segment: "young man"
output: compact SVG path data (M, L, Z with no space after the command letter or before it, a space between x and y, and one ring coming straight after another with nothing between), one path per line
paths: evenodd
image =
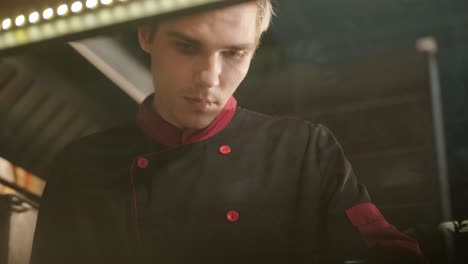
M290 262L303 260L307 263L343 263L348 260L365 259L382 263L389 257L394 261L420 261L419 244L400 233L386 221L371 203L365 188L357 183L351 167L337 142L328 130L322 126L295 119L270 117L237 107L233 94L246 75L262 33L267 29L272 11L270 1L258 0L189 16L162 21L156 27L142 26L138 31L140 46L150 55L155 92L141 104L136 124L110 130L81 139L60 153L49 177L39 215L31 263L162 263L173 260L194 262L209 257L258 256L291 256Z

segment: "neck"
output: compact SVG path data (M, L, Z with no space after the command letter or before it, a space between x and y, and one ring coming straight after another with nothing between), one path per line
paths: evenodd
M151 109L152 113L158 116L164 121L173 126L181 131L183 131L188 128L185 128L175 122L173 122L161 112L159 108L158 110L158 104L156 99L156 95L154 93L150 111Z
M234 97L230 98L225 106L208 126L202 129L194 129L177 127L162 117L152 101L151 95L141 104L137 116L138 123L145 134L151 138L167 146L173 147L196 142L206 139L216 134L225 128L229 124L235 113L237 103Z

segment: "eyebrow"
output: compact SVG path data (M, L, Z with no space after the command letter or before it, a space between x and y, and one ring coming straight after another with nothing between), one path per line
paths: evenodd
M173 38L181 40L185 42L193 44L197 46L202 46L202 45L201 41L200 41L180 32L172 31L170 31L166 34L171 38ZM243 44L229 45L224 48L231 50L247 50L252 49L256 45L249 43L245 43L247 44Z
M188 42L192 44L201 45L201 42L182 33L173 31L169 31L167 34L169 37L178 39L183 41Z

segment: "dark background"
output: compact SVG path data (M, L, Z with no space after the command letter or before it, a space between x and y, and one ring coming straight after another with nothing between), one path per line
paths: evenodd
M279 0L276 5L277 14L253 62L250 72L236 94L240 106L268 114L291 115L326 124L333 132L341 143L356 172L357 178L367 186L374 202L381 208L387 218L399 228L419 238L425 250L435 263L443 263L443 244L437 228L443 217L434 142L433 117L428 68L428 56L416 50L416 40L430 36L438 43L438 50L434 57L438 63L442 95L445 139L448 147L443 152L448 163L452 219L468 219L468 61L468 0ZM62 40L35 45L0 58L0 155L45 179L48 166L57 152L72 140L97 131L133 120L137 104ZM138 48L135 30L125 27L113 29L110 35L143 64L148 65L147 56ZM460 247L459 254L466 250Z
M324 1L288 0L279 2L278 17L273 23L272 35L283 48L285 62L292 64L302 63L314 65L319 64L331 64L351 60L356 57L386 54L403 50L415 50L415 41L420 37L433 36L438 44L439 50L436 56L439 64L443 100L450 183L453 199L454 215L462 217L468 217L468 197L465 192L468 187L468 20L468 1L462 0L407 0L387 1L359 0L355 1L335 0Z

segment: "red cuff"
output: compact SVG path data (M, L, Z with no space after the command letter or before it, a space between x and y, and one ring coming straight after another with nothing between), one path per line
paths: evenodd
M376 247L385 248L398 248L422 257L423 256L421 250L417 241L405 235L387 221L373 203L364 203L355 206L347 210L346 214L349 220L356 228L365 242L368 248Z

